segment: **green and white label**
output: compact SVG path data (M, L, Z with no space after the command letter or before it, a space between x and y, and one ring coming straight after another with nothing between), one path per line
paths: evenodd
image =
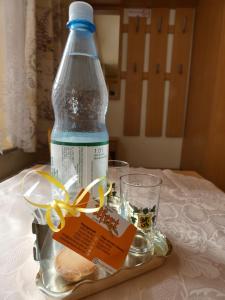
M75 175L77 175L77 187L80 188L85 187L91 182L95 179L106 175L108 163L108 142L90 143L69 143L52 140L51 143L51 169L52 175L59 179L64 185L69 179Z

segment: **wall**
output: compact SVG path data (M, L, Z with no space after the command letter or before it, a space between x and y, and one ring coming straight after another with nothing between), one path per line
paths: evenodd
M111 76L114 70L114 72L118 71L119 51L119 41L120 19L120 15L108 15L96 14L94 20L96 27L96 38L99 54L101 61L102 65L107 67L104 74Z
M110 136L114 136L119 138L118 159L128 160L132 166L142 166L152 168L172 168L177 169L180 167L182 140L182 138L170 138L166 137L166 120L168 105L170 82L165 80L164 101L163 126L163 133L162 137L145 137L145 118L147 94L147 80L143 80L142 93L141 122L141 131L140 136L136 137L126 136L123 135L124 111L125 89L126 81L121 79L121 92L119 101L110 101L107 119L107 123ZM122 58L121 71L127 71L127 33L123 33L122 40ZM170 73L171 65L173 42L173 34L168 34L167 53L166 72ZM151 33L146 33L145 46L144 72L148 72L149 42ZM175 16L176 12L175 9L170 9L169 25L173 25L175 22ZM128 24L128 10L125 10L123 22L124 24ZM148 16L147 23L151 22Z

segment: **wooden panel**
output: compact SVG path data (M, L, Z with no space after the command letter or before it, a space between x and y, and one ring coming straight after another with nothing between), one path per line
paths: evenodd
M190 80L190 85L187 114L184 139L182 152L181 169L192 169L197 171L206 178L212 181L225 191L225 141L224 137L225 133L225 124L224 120L225 110L225 86L224 82L225 74L225 62L224 58L225 48L225 1L204 0L200 0L196 13L195 29Z
M165 8L165 7L169 8L186 7L195 7L198 0L124 0L90 0L89 3L92 4L95 9L115 9L119 7L130 8L128 7L135 8L157 8L161 7Z
M133 17L129 18L128 41L127 66L127 75L125 97L124 123L124 135L131 136L138 136L140 132L140 121L141 109L142 87L142 77L144 58L145 27L146 22L146 18Z
M149 73L147 72L143 72L142 75L142 80L148 80L149 78ZM122 71L120 74L120 78L122 79L126 79L127 77L127 72ZM164 73L164 80L168 80L169 82L170 78L170 73Z
M149 69L148 84L148 93L146 113L146 136L161 136L162 134L163 113L164 99L164 77L166 65L167 39L169 9L163 8L153 9L152 10L150 45Z
M203 174L203 158L204 154L207 149L208 133L211 120L211 113L214 95L214 88L216 77L218 58L218 51L220 40L220 32L222 24L222 11L220 1L213 4L214 0L200 1L199 6L196 11L195 29L194 38L190 78L190 82L185 131L183 144L181 165L182 169L193 169Z
M223 22L221 29L221 38L218 69L216 74L214 99L212 107L210 121L209 134L207 144L207 151L205 151L203 166L203 173L207 178L215 183L219 187L225 191L225 122L224 118L225 114L225 86L224 82L225 76L225 61L224 57L225 49L225 16ZM224 9L224 17L225 15L225 7Z
M179 137L183 136L184 125L185 115L185 103L187 92L188 74L191 46L193 26L194 12L192 8L181 8L176 10L176 18L174 38L173 52L171 73L170 88L169 102L168 107L167 124L166 135L169 137Z
M174 33L175 27L174 25L168 25L167 30L168 33ZM128 24L123 24L122 27L122 31L123 33L127 33L128 31ZM151 33L151 25L147 25L146 23L145 32L147 33Z

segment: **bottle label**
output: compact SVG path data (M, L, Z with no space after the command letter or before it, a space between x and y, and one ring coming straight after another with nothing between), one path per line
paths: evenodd
M77 180L76 184L77 188L82 188L87 186L91 182L95 179L102 176L106 176L108 164L108 141L104 142L88 143L73 143L61 142L53 140L51 142L51 171L53 176L54 176L64 184L73 176L77 175Z

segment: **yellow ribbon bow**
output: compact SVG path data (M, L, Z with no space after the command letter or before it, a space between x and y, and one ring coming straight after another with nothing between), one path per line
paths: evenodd
M34 170L25 175L23 182L24 187L24 180L29 174L33 173L37 173L55 186L63 191L65 195L63 200L58 199L54 199L51 203L47 204L39 204L32 201L27 198L25 193L23 198L31 205L39 208L46 209L45 219L48 225L53 232L57 232L64 228L65 224L65 218L62 211L63 209L68 214L74 216L78 213L76 212L92 213L97 211L103 206L104 202L104 197L108 195L111 191L112 186L110 182L109 188L105 194L102 185L98 185L99 201L99 206L92 208L86 208L77 206L89 191L97 184L107 179L105 176L101 177L94 180L75 198L72 204L70 202L70 198L69 194L64 185L55 178L48 173L43 171L38 170ZM51 217L53 209L59 217L60 222L60 226L56 227L53 223Z

